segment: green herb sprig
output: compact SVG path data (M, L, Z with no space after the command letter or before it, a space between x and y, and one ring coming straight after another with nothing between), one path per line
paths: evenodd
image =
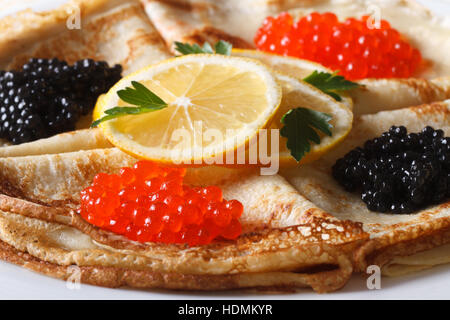
M320 131L329 136L332 136L330 120L333 119L331 115L310 109L306 108L297 108L289 111L284 115L281 121L284 126L280 132L281 136L287 138L287 147L290 151L292 156L299 162L311 149L311 143L321 144L321 140L316 130ZM341 93L345 91L360 87L360 84L350 81L334 73L320 72L316 70L302 80L307 82L333 98L337 101L342 101Z
M341 92L360 87L361 85L357 83L350 81L346 79L342 76L336 74L336 72L332 73L320 72L316 70L311 74L302 80L314 86L332 97L337 101L342 101L342 97L338 94Z
M282 117L281 121L284 125L280 132L281 136L287 138L287 147L290 151L292 156L299 162L311 149L311 142L318 144L320 144L321 140L315 129L319 130L329 136L333 136L331 131L332 125L328 122L332 119L331 115L310 109L306 108L296 108L290 110Z
M201 48L198 44L191 44L193 45L187 43L175 42L175 50L183 55L194 54L218 54L230 56L232 48L232 44L223 40L219 40L214 46L214 50L210 43L205 42Z
M132 80L132 87L128 87L123 90L119 90L117 93L121 100L135 106L125 106L119 107L119 106L109 109L104 112L107 115L92 123L91 128L96 127L103 122L127 115L133 115L147 113L157 111L165 108L169 105L159 97L142 84Z

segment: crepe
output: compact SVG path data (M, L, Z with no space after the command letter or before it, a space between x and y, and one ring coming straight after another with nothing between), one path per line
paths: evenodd
M350 17L359 17L366 14L373 14L389 21L393 27L398 30L409 39L413 46L417 47L427 61L427 66L417 72L417 76L428 78L450 75L450 59L446 53L450 51L449 25L443 20L433 15L429 10L413 1L401 0L287 0L229 0L225 1L213 0L143 0L147 13L169 46L175 41L202 43L207 40L225 39L230 41L238 48L253 47L253 38L257 30L262 23L265 17L289 10L296 17L315 11L321 12L328 11L336 13L341 20Z
M88 58L107 61L110 66L121 64L123 68L123 76L149 65L165 59L171 56L159 34L150 22L138 1L76 0L68 3L57 9L46 12L34 12L29 9L4 18L0 20L0 70L19 68L31 58L58 58L66 61L71 64L78 60ZM74 15L80 10L80 29L68 29L67 24L72 21ZM77 128L88 128L92 121L84 119L78 123ZM7 141L0 141L0 145L7 145ZM65 136L61 141L68 142Z
M361 81L364 87L349 91L349 97L344 97L343 103L353 110L355 115L372 114L379 111L400 109L408 106L434 102L443 100L450 95L450 82L449 78L443 78L432 80L410 78L403 80L394 79L366 80ZM31 142L15 146L6 146L0 147L0 157L14 157L30 155L50 154L54 154L102 148L108 148L112 147L111 143L105 138L99 129L85 129L72 132L59 134L52 137ZM306 97L299 101L308 101L308 107L314 107L314 100ZM280 74L281 79L286 77ZM305 70L309 70L307 64Z
M429 250L424 251L408 256L397 257L393 259L382 268L382 274L386 276L393 277L401 276L424 270L426 270L439 265L446 264L450 263L450 244L446 244Z
M72 62L84 58L104 59L111 64L120 63L124 66L124 74L134 71L147 64L153 63L171 56L158 33L145 17L136 1L97 1L74 1L56 10L44 13L35 13L28 10L17 15L0 20L0 48L4 49L0 55L0 66L7 68L19 66L31 56L44 57L58 57ZM193 28L200 16L207 14L211 21L202 19L204 24L212 25L216 23L227 26L227 20L238 21L244 16L248 16L248 11L254 10L252 17L256 22L268 15L295 7L300 2L292 1L288 2L240 1L195 2L183 1L150 1L145 3L147 13L152 17L168 44L172 44L174 40L202 42L206 40L213 42L219 39L234 40L218 32L215 40L206 30ZM385 79L377 80L369 79L361 81L364 87L353 90L349 93L354 105L354 111L356 115L440 101L450 97L450 81L448 77L434 80L416 79ZM96 132L81 131L67 135L56 136L50 140L37 141L17 147L1 148L9 144L5 141L0 141L0 156L15 156L76 151L111 146ZM65 25L75 4L81 8L83 26L81 30L68 30ZM311 64L304 63L304 72L292 72L278 60L273 68L292 76L302 78L311 73ZM205 37L185 39L195 29L196 33ZM77 127L86 129L91 121L81 121ZM243 32L253 29L246 25ZM238 41L233 43L239 47L249 47L240 45ZM238 35L243 30L239 26ZM347 99L345 104L353 104ZM226 29L229 33L235 29ZM16 54L20 48L21 54ZM174 24L169 27L165 24Z
M216 242L210 245L190 248L184 245L172 245L148 243L141 244L92 226L79 217L72 209L76 207L79 200L79 191L88 185L97 172L116 172L120 167L133 164L136 160L116 149L104 149L54 155L0 159L0 239L3 243L3 256L8 260L50 275L63 278L67 277L67 267L74 264L80 267L83 273L82 281L107 286L129 285L135 287L206 290L245 288L277 288L285 290L311 285L318 293L335 290L343 286L352 273L351 253L359 242L366 237L359 225L351 222L333 221L320 218L321 212L300 195L280 176L265 177L250 172L246 175L233 169L222 169L235 172L218 185L223 186L225 198L238 193L246 209L242 221L245 232L237 241ZM207 184L219 181L211 181L197 169L189 169L187 182ZM271 210L271 219L263 215ZM95 281L89 277L95 269ZM34 261L29 264L24 259Z
M107 61L110 65L121 64L125 74L138 70L145 66L164 59L169 56L160 36L144 13L138 1L98 0L93 1L77 0L64 5L58 9L45 12L34 12L29 9L0 20L0 68L3 70L21 67L30 57L39 58L61 58L71 64L78 60L88 58ZM67 29L78 7L80 11L80 29Z
M417 78L397 79L367 79L359 81L362 87L350 91L349 94L352 99L354 106L354 111L355 115L372 114L380 111L391 110L442 101L446 99L450 98L450 77L444 77L430 80Z
M443 20L436 17L427 9L412 1L400 0L389 1L385 0L368 1L364 0L314 0L310 1L294 0L285 1L261 0L230 0L226 1L206 0L142 0L148 15L171 49L175 41L202 43L206 41L213 42L222 39L230 41L236 48L253 48L253 37L265 17L288 10L296 17L315 11L330 11L336 13L341 20L351 16L359 17L365 14L379 14L409 39L413 45L419 49L426 60L426 66L419 70L415 77L430 79L440 77L447 77L450 73L450 59L446 53L450 50L450 28ZM450 78L430 80L409 78L411 79L368 79L360 82L366 87L353 90L349 93L354 103L354 111L356 115L406 107L440 101L450 98ZM270 66L279 71L298 78L303 78L312 72L310 64L305 63L305 72L299 72L275 59ZM232 53L236 55L245 55L245 53Z
M364 271L368 265L375 264L381 267L389 263L398 256L406 256L442 245L450 242L450 201L443 203L412 214L401 215L376 213L368 210L359 195L347 192L331 177L331 168L335 161L357 146L363 145L366 140L374 138L389 129L391 125L405 125L409 132L417 132L427 125L443 129L447 137L450 133L450 99L443 102L391 111L385 111L370 115L364 115L355 119L355 124L351 132L344 142L317 162L282 172L283 176L307 199L336 218L343 220L349 220L363 223L363 230L370 234L370 240L355 252L355 262L357 270ZM446 256L450 255L447 250Z
M45 139L41 139L32 142L9 146L0 147L0 157L15 157L48 154L55 154L85 150L104 148L109 148L113 146L110 143L104 136L100 129L84 129L60 134Z
M378 264L386 275L395 275L418 270L449 261L450 225L448 202L410 215L386 215L368 211L358 196L343 191L331 177L330 169L335 160L351 149L394 125L404 124L412 131L418 131L426 125L442 128L448 136L450 128L450 101L405 108L410 105L439 101L448 97L449 79L444 78L433 80L416 79L400 80L364 80L365 88L350 93L355 103L355 126L345 142L316 163L284 171L280 175L261 176L251 168L231 169L213 166L187 169L186 183L197 186L218 185L223 189L225 198L241 200L245 209L241 222L245 233L236 241L225 241L197 247L134 242L88 224L74 211L79 203L79 192L90 183L97 172L116 173L120 167L132 165L136 160L110 145L98 129L81 130L22 145L0 148L0 258L50 276L68 280L74 267L80 268L82 283L113 287L160 288L194 290L217 290L250 288L288 290L311 286L317 292L334 291L344 286L353 272L363 272L371 264ZM85 58L83 51L95 58L101 56L112 64L121 61L126 65L126 73L141 67L145 61L154 62L170 56L162 41L148 41L156 33L152 25L144 16L136 1L81 1L82 13L91 27L81 32L60 29L68 17L64 8L44 14L23 13L18 16L22 23L15 23L14 19L0 21L0 29L9 30L5 38L0 60L5 68L20 64L24 56L12 57L22 46L26 55L46 54L55 49L65 60ZM147 12L161 32L169 46L175 40L200 42L226 39L241 47L251 46L252 28L257 28L256 20L291 8L316 5L315 1L192 1L145 1ZM98 41L91 42L103 28L114 31L96 47ZM67 40L73 32L78 33L72 46L63 47L60 41ZM149 34L140 40L128 38L143 31ZM237 21L248 21L249 25L244 28ZM128 45L141 41L133 51ZM111 18L120 13L121 18L117 20ZM32 23L23 22L27 15Z
M450 98L450 77L443 77L435 79L408 78L406 79L365 79L359 81L360 87L349 91L342 94L343 99L343 103L351 108L355 115L369 114L385 110L391 110L440 101ZM247 50L234 50L231 55L257 59L275 70L279 72L301 80L315 71L331 72L319 64L305 60L269 54L265 54L259 51Z
M182 245L140 244L89 225L74 212L79 200L79 191L88 185L97 172L116 172L122 166L132 165L136 160L116 149L103 149L61 154L0 159L0 239L3 243L3 254L5 259L53 276L64 278L68 276L67 266L75 264L81 268L83 274L82 281L99 285L198 290L211 290L241 288L281 288L286 290L310 285L317 292L328 292L343 286L353 271L364 272L368 265L390 266L399 265L400 258L450 243L450 217L449 202L409 215L380 214L368 211L358 196L346 192L340 188L330 175L330 169L335 160L350 149L379 134L393 124L406 126L411 131L416 131L426 125L442 128L448 134L450 130L450 101L361 116L347 139L325 158L312 164L282 172L285 179L278 175L262 176L251 171L221 168L220 174L210 174L214 169L210 167L188 170L186 182L193 185L217 184L223 189L225 198L235 198L244 204L245 212L241 219L245 232L238 240L191 248Z

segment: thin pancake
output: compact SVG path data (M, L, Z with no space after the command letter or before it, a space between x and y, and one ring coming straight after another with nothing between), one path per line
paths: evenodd
M392 110L397 109L442 101L450 98L450 77L445 77L431 80L415 78L401 79L365 79L358 82L364 86L350 91L349 94L353 100L355 116L359 115L376 113L380 111Z
M450 77L444 77L431 80L418 78L398 79L365 79L358 82L363 86L358 88L351 90L342 95L344 104L352 108L353 112L357 115L375 113L380 111L398 109L423 104L441 101L450 98ZM302 80L314 71L333 72L317 63L306 60L264 53L256 50L233 50L232 54L256 59L268 65L275 70L290 76Z
M431 207L416 213L406 215L382 214L369 211L358 195L346 192L331 176L331 168L335 161L352 149L363 144L367 140L375 137L388 130L391 125L405 125L410 132L417 132L427 125L443 129L447 136L450 134L450 99L444 102L392 111L386 111L371 115L363 115L356 119L352 131L344 142L320 160L312 164L281 173L304 197L325 211L339 219L355 221L363 223L363 229L371 235L371 240L358 250L355 254L357 269L363 271L368 264L377 264L381 266L390 262L395 256L406 256L450 242L450 201Z
M397 257L393 259L383 267L382 272L383 275L394 277L408 274L419 271L428 269L438 265L450 263L450 244L446 244L432 249L421 252L408 256L401 257Z
M135 243L89 225L71 210L78 202L77 191L86 186L97 171L116 172L120 166L132 164L135 160L116 149L107 149L43 156L0 159L3 184L0 189L4 195L0 196L0 208L4 213L0 231L0 239L15 248L42 260L59 265L75 263L82 267L95 265L129 270L140 270L151 262L149 272L189 275L219 274L228 279L231 274L231 266L239 265L243 274L261 275L259 285L272 277L272 273L288 271L289 276L278 278L282 287L296 269L304 276L306 270L314 270L314 274L331 285L313 288L323 291L333 290L343 282L335 282L336 271L341 281L351 254L356 270L363 271L370 264L385 265L399 257L411 255L450 242L449 202L411 215L388 215L369 212L358 197L342 190L334 181L329 173L332 162L346 152L366 139L376 136L393 124L403 124L414 132L426 125L438 126L448 133L450 129L449 117L450 101L441 103L361 116L351 134L340 147L330 153L328 157L310 165L306 165L284 174L300 193L296 191L279 176L263 177L251 172L232 174L219 184L224 190L226 197L235 197L243 203L246 210L242 222L247 233L235 243L220 243L188 250L182 246ZM58 235L56 239L70 239L72 244L77 237L89 237L98 248L67 248L69 244L55 244L50 238L53 224L58 224L58 228L70 234ZM189 255L189 262L179 265L180 256L193 251L203 257L198 261ZM192 174L196 169L189 169L188 180L210 184L201 174ZM115 256L125 254L133 263L124 262ZM16 232L26 225L33 227L23 234ZM169 282L164 287L183 286ZM320 251L314 253L308 249L310 245ZM330 263L335 273L327 274ZM269 252L260 251L262 247L274 249ZM229 286L242 287L230 280ZM74 232L73 227L85 234ZM312 233L313 240L303 241L309 238ZM251 256L241 255L247 251ZM185 284L186 289L192 288Z
M287 1L259 0L242 1L236 0L226 1L204 0L142 0L147 12L169 47L173 46L174 41L203 43L207 41L214 42L222 38L231 41L237 49L253 47L253 36L265 17L290 9L296 17L314 11L329 11L337 13L341 19L350 16L358 17L368 13L367 9L376 6L381 10L381 17L390 21L392 25L409 37L413 44L417 46L428 60L429 65L415 76L422 78L444 77L450 75L450 61L443 48L450 49L450 41L448 37L450 30L443 22L432 15L427 9L412 2L403 0L389 1L343 0L310 1L294 0ZM429 80L409 78L411 79L367 79L360 82L366 87L353 90L349 93L354 103L354 111L356 115L401 108L440 101L450 98L450 82L448 78ZM312 72L310 63L303 63L304 69L302 71L302 60L296 64L297 68L291 68L280 59L273 58L270 61L261 56L261 61L286 74L301 79ZM232 54L246 56L245 51ZM413 28L410 23L412 18L416 21ZM319 65L316 69L320 70L324 68ZM433 48L442 48L438 51Z
M225 196L239 195L238 200L242 201L246 209L242 221L245 233L237 242L218 242L210 245L190 248L184 245L140 244L94 227L83 220L71 209L77 207L79 191L91 182L96 172L116 172L120 167L137 161L116 149L103 149L63 154L0 159L2 178L0 201L0 240L18 250L53 265L64 266L75 264L80 267L114 268L114 272L130 272L139 271L145 274L172 274L173 278L164 276L167 282L149 283L147 287L160 287L184 289L199 289L192 281L201 282L212 275L220 281L211 283L202 290L276 286L287 289L309 285L319 292L334 290L340 287L347 281L352 269L350 255L358 243L367 237L358 224L329 220L327 216L301 196L280 176L264 177L250 172L246 174L232 169L222 169L231 172L228 176L223 173L220 178L227 180L219 183L224 189ZM210 184L209 176L200 174L205 169L189 169L187 182ZM271 219L264 214L271 211ZM108 285L108 281L105 274L104 285Z
M296 16L304 15L312 11L330 11L336 13L341 20L349 16L358 17L376 11L382 18L387 20L404 35L420 50L427 61L428 65L418 72L417 76L428 78L450 75L450 60L446 52L450 51L450 40L448 36L450 29L443 19L436 17L428 10L422 6L412 1L402 0L387 1L383 0L292 0L251 0L247 1L235 0L220 1L212 0L142 0L149 16L170 47L174 41L195 42L202 43L206 40L213 40L221 38L230 40L237 47L253 47L253 38L257 29L262 23L266 16L275 15L282 11L290 10Z
M181 272L168 272L160 271L153 265L162 265L162 269L166 270L166 264L159 259L116 253L106 249L66 249L47 237L36 238L36 232L41 236L45 233L33 227L33 220L26 220L23 224L12 223L7 214L2 214L5 218L0 218L0 238L7 237L8 233L16 233L25 230L32 234L24 240L14 236L13 239L35 244L25 251L21 251L3 241L0 242L0 258L50 276L67 280L73 273L73 263L78 267L81 282L100 286L115 287L127 286L137 288L159 288L193 290L221 290L253 288L265 288L291 291L296 288L311 287L320 292L336 290L343 286L350 276L352 271L351 262L343 255L337 257L329 253L326 245L318 246L300 242L289 249L277 250L280 241L276 240L272 250L283 251L276 255L269 250L253 251L256 244L264 243L270 245L261 235L255 235L245 243L231 246L229 254L236 256L241 256L241 260L249 260L256 265L260 262L265 262L266 271L254 272L246 272L237 268L235 272L219 273L197 272L193 274ZM182 258L175 257L186 265L192 265L193 257L202 265L217 262L208 255L196 257L198 252L194 251L184 250ZM56 225L47 225L44 227L69 232L72 238L75 231ZM278 236L285 234L294 236L295 230L285 229ZM280 260L288 262L289 267L285 270L278 264ZM135 261L146 262L144 267L136 266ZM201 251L217 252L216 247ZM319 253L318 259L307 258L308 254L316 257ZM353 247L349 246L344 251L350 252ZM320 266L316 271L311 265ZM171 251L175 248L171 247L166 251ZM172 252L163 252L166 256ZM304 258L308 263L302 262ZM49 253L44 255L44 250Z
M125 75L171 56L159 34L149 20L138 0L117 1L97 0L93 1L77 0L64 5L55 10L44 12L34 12L29 9L4 18L0 20L0 70L19 68L30 58L60 58L71 64L78 60L88 58L107 61L110 65L121 64ZM44 141L18 148L14 147L8 150L0 151L4 155L22 155L30 147L30 154L35 154L36 150L48 142ZM72 15L76 12L75 8L79 8L80 14L81 29L68 29L66 23L72 19ZM86 118L78 123L77 129L88 128L92 121ZM67 134L60 139L50 141L50 146L54 143L70 143ZM0 148L8 143L0 141ZM79 145L79 141L75 139L72 144ZM91 142L99 136L89 138ZM99 142L99 147L105 144Z
M112 146L99 129L83 129L75 131L59 134L45 139L41 139L31 142L18 145L5 146L0 148L0 157L15 157L48 154L55 154L69 152L102 148L111 148Z
M3 70L20 67L31 57L38 58L59 58L71 63L81 59L90 58L97 60L104 60L113 65L118 63L123 66L125 74L135 71L147 65L169 57L168 53L160 36L146 16L137 0L119 1L94 0L96 1L77 0L62 6L58 9L46 12L35 12L27 10L0 20L0 66ZM79 8L81 15L81 29L68 29L66 24L72 17L75 8Z

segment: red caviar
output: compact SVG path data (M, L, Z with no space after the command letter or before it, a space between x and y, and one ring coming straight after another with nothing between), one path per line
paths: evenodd
M278 16L266 18L261 28L257 31L254 41L259 50L290 56L297 57L317 62L333 70L339 70L339 73L349 79L354 80L366 78L401 78L410 77L416 70L420 64L422 59L420 52L409 44L387 21L383 20L377 26L368 16L364 16L360 19L350 18L340 23L334 13L321 13L313 12L295 22L289 13L282 13Z
M78 211L83 218L90 223L101 228L123 235L132 240L142 242L186 243L191 246L207 244L218 238L235 239L241 234L241 225L239 219L243 212L243 205L237 200L227 201L223 199L222 190L215 186L191 188L183 184L186 169L161 167L151 161L139 161L131 168L122 168L118 174L109 174L101 173L96 175L91 185L81 192L81 205Z

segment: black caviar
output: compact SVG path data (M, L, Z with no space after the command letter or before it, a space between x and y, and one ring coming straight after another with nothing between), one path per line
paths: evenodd
M394 126L379 137L366 142L363 147L356 148L337 161L332 169L333 176L348 192L361 192L361 198L366 204L369 210L384 213L388 212L405 214L414 212L429 205L441 203L450 197L450 137L444 137L444 130L436 130L429 126L425 127L420 133L407 133L407 128Z
M14 144L18 144L44 138L59 133L74 130L76 123L82 115L86 115L92 110L99 95L104 93L121 78L122 68L119 64L110 68L106 62L87 59L81 60L70 66L66 62L56 59L31 59L20 70L0 71L0 138L8 140Z

